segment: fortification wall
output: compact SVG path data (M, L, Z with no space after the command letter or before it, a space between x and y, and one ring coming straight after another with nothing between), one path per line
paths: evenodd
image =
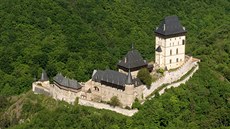
M139 111L137 109L133 109L131 110L125 109L118 107L114 107L107 104L101 103L99 103L95 102L82 99L79 99L79 104L81 105L88 106L100 109L105 109L117 112L118 113L128 116L132 116L133 115L137 112Z

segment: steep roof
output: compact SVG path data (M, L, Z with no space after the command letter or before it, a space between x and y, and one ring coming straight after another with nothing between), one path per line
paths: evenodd
M186 33L186 31L182 25L181 24L177 16L167 16L169 17L165 17L158 28L155 31L155 33L157 33L165 36L177 34L184 33Z
M132 85L132 76L130 71L129 69L128 75L126 79L126 84L130 85L131 83Z
M103 81L104 82L106 82L120 86L125 86L126 82L127 77L128 79L128 75L126 75L126 74L111 70L104 70L106 71L98 70L94 70L94 74L92 76L92 80L100 83ZM129 81L133 81L130 83L135 85L133 86L138 86L142 85L141 81L137 78L133 79Z
M60 73L56 75L53 79L54 81L60 85L65 87L74 89L78 89L82 87L76 80L67 78L68 77L65 77Z
M147 62L146 62L138 51L133 49L134 50L129 51L124 57L123 60L122 60L116 65L124 67L128 69L134 68L142 66L146 66L147 64Z
M40 80L40 81L44 82L42 81L48 81L49 79L45 70L42 70L42 72Z
M162 50L160 46L158 46L156 50L158 52L162 52Z

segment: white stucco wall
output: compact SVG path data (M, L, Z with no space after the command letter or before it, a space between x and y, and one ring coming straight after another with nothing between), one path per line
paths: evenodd
M171 69L179 67L182 65L183 65L185 57L185 36L179 36L165 39L158 36L156 36L156 43L155 48L156 50L158 46L161 46L162 52L155 52L155 63L160 66L159 67L163 68L168 67L166 68ZM184 39L184 43L183 45L183 41ZM171 59L171 63L170 61Z

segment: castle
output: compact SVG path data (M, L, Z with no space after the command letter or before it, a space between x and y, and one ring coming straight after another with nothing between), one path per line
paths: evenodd
M144 100L143 93L146 87L137 76L138 71L143 68L147 68L150 72L154 72L157 69L162 69L166 70L175 69L180 67L184 64L185 60L185 38L186 30L181 24L177 16L169 16L164 18L159 27L155 31L156 38L155 42L155 63L151 64L144 60L139 52L135 49L133 44L131 49L124 57L124 58L117 63L118 71L110 70L94 70L92 74L92 78L84 83L80 83L73 79L66 78L59 72L53 79L53 83L51 84L45 71L42 72L41 79L33 83L32 85L34 93L47 95L51 96L55 99L65 101L69 103L74 103L76 98L79 98L92 101L99 102L109 102L114 95L119 99L122 107L131 107L135 99Z

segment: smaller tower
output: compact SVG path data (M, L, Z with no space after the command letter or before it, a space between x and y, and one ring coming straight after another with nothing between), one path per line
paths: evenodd
M129 70L125 83L125 91L127 95L126 98L126 105L131 107L131 106L134 101L134 86L132 76L130 70Z
M45 70L43 68L41 76L42 77L38 80L43 84L41 85L48 86L49 86L50 82L49 83L49 79Z

